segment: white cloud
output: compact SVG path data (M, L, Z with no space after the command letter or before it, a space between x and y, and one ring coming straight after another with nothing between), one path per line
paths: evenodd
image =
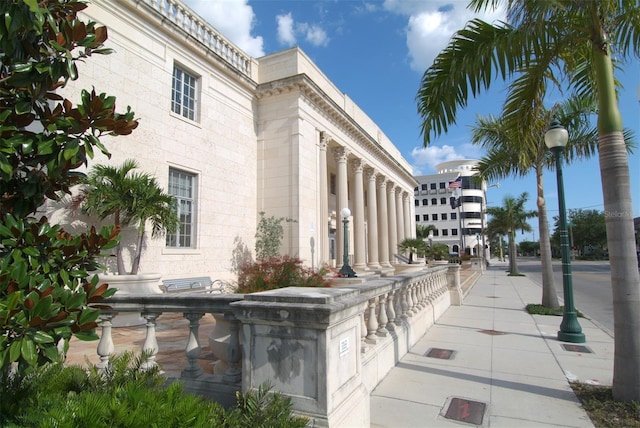
M412 0L385 0L384 8L391 12L408 16L406 31L406 40L411 68L417 71L422 72L432 64L435 58L447 45L453 34L464 27L469 20L478 17L489 22L505 19L504 12L499 10L481 14L476 14L466 8L468 1L458 0L419 2Z
M292 15L293 14L289 13L285 15L276 15L277 27L278 41L282 44L288 45L290 46L295 45L296 41L295 30L294 32Z
M292 46L296 44L299 36L303 37L308 42L315 46L325 46L329 43L329 38L325 30L317 24L310 24L306 22L294 22L291 12L276 17L278 28L278 39L281 44L289 46Z
M315 46L326 46L329 41L326 31L319 26L315 24L309 24L303 23L299 26L301 32L305 33L305 39L310 43Z
M412 166L414 175L432 174L436 172L436 165L443 162L461 159L480 159L483 155L482 149L471 144L463 144L458 147L445 144L441 146L431 145L427 147L415 147L411 152Z
M252 36L251 32L254 26L255 20L255 15L252 7L248 4L248 0L229 0L221 1L199 0L185 0L186 4L240 48L252 57L259 57L264 55L263 40L262 36Z

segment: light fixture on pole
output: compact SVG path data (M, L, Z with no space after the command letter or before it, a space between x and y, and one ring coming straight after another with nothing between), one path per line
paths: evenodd
M344 246L343 255L343 264L338 273L343 277L352 278L357 276L355 272L349 265L349 259L348 228L349 218L352 212L346 207L341 210L342 221L343 223Z
M557 336L560 341L575 343L584 343L586 339L584 334L578 321L574 305L570 253L567 225L561 155L568 140L568 132L555 118L551 123L549 128L546 132L544 137L546 146L555 154L559 206L560 236L562 263L564 304L563 317Z

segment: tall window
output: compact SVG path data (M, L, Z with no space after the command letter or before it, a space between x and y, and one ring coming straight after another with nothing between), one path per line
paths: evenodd
M195 230L195 195L196 175L170 168L169 173L169 180L168 193L176 198L179 221L179 225L175 234L168 234L166 238L166 243L167 247L183 248L192 248L196 245L194 236Z
M173 112L191 120L196 120L197 96L197 78L174 64L173 74L172 91L172 99L171 108Z

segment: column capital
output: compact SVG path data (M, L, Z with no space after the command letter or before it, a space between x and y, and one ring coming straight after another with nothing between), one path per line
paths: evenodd
M362 159L358 158L353 158L350 162L351 167L354 172L358 172L362 173L365 165L365 163Z
M372 167L370 166L365 166L365 176L367 179L368 180L373 180L375 181L379 173Z
M341 161L346 162L350 152L349 151L346 147L340 146L342 147L337 147L333 148L332 152L334 156L336 161L339 162Z
M387 180L386 176L382 175L383 174L378 174L376 178L376 182L379 188L386 188L387 184Z
M333 139L329 133L325 131L321 131L320 134L320 138L319 145L321 149L326 149L328 146L330 141L334 140Z

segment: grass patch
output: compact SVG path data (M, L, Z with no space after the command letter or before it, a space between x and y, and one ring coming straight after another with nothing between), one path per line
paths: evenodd
M640 403L636 402L626 403L614 401L612 394L612 388L608 386L590 385L577 382L571 382L570 384L574 392L582 404L596 428L616 428L620 427L633 428L640 428Z
M561 316L563 315L564 307L562 306L558 309L554 309L544 306L540 304L526 304L526 310L529 314L536 315L548 315ZM578 317L585 317L580 311L576 309L576 313Z

